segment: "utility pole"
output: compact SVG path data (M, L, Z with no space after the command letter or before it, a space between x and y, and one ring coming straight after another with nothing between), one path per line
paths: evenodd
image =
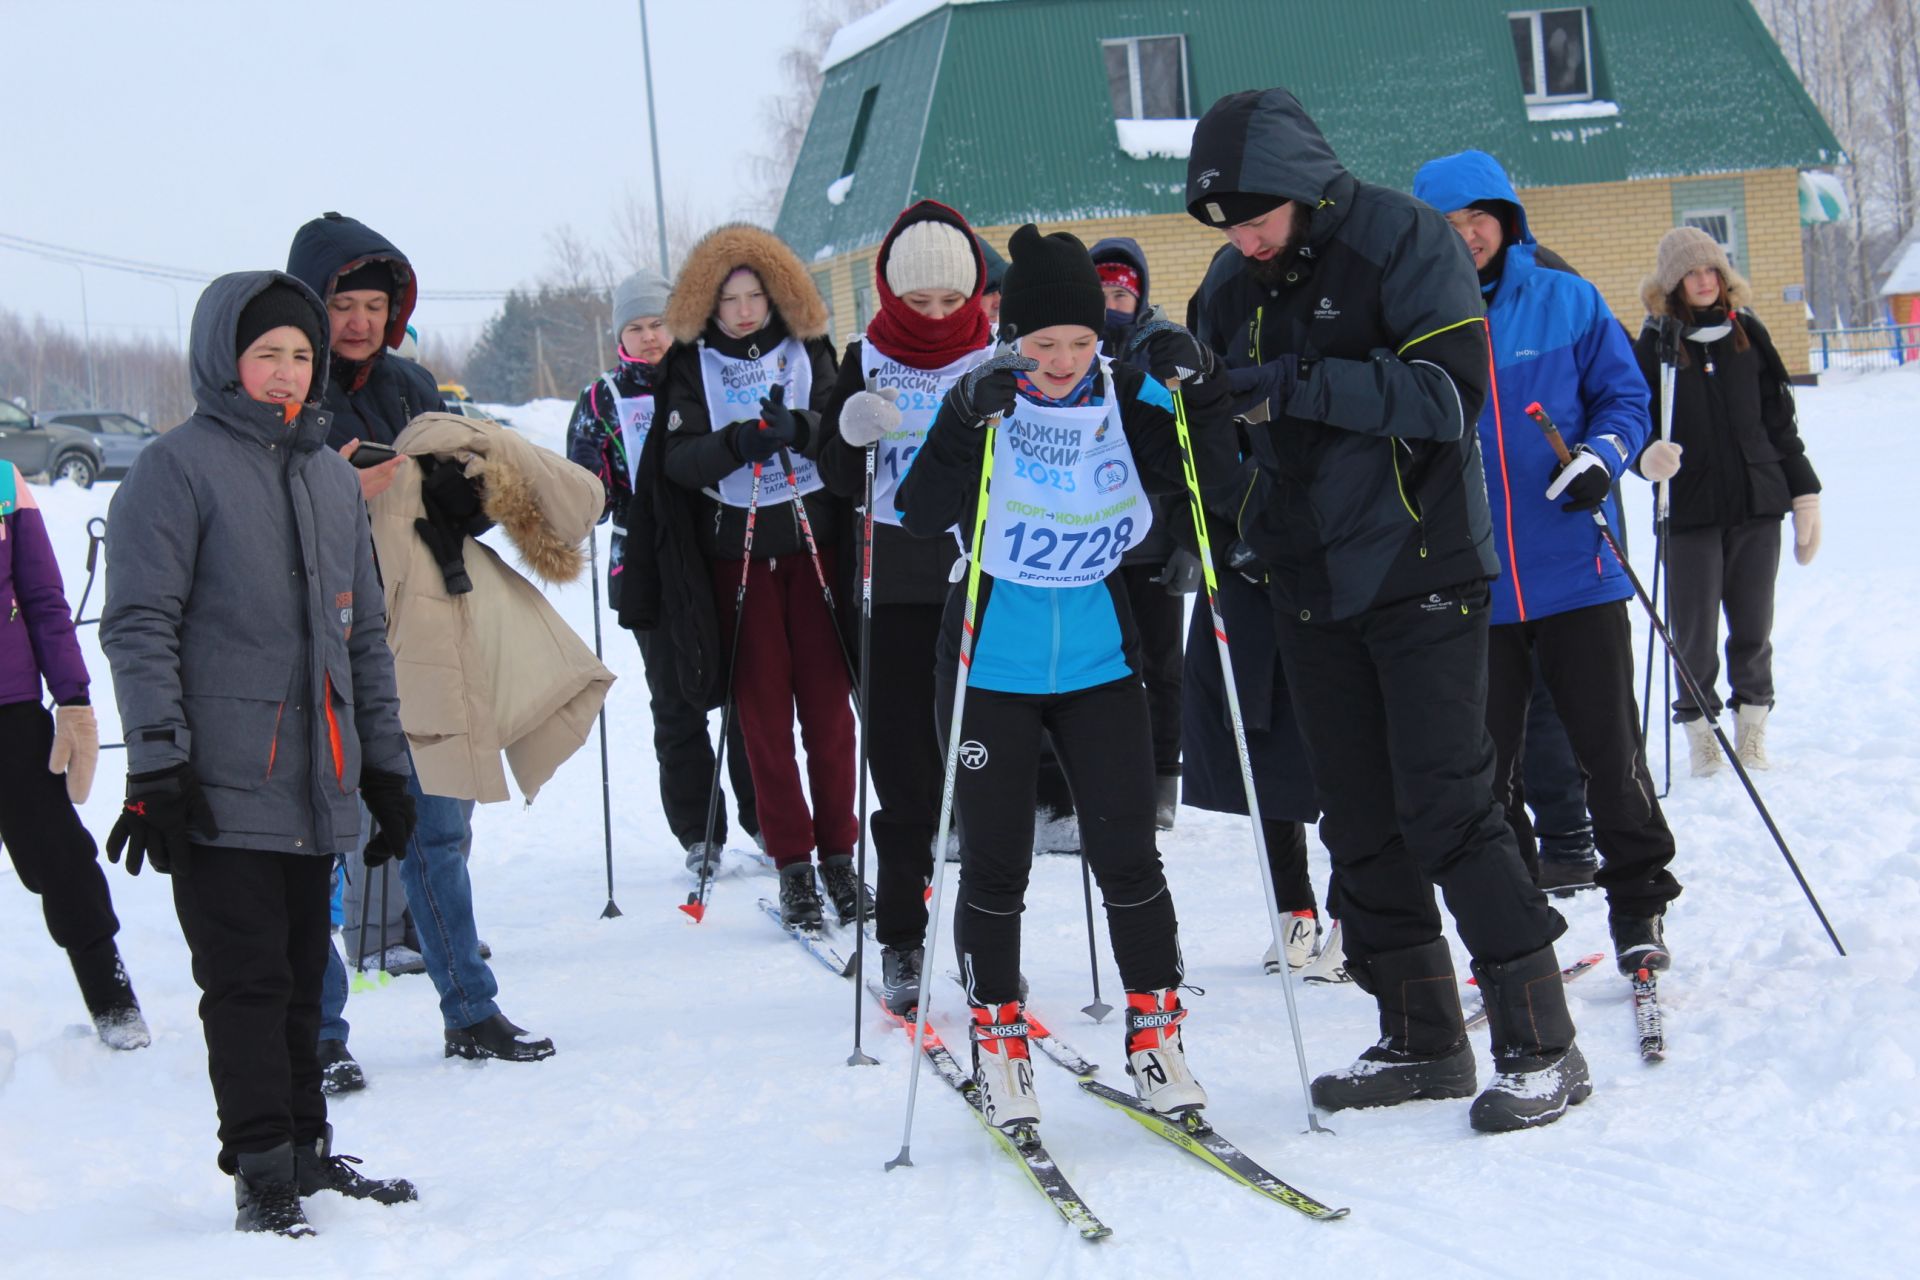
M656 201L656 223L661 274L671 280L672 275L665 224L665 207L650 54L646 0L638 0L643 42L643 64L646 92L653 177Z

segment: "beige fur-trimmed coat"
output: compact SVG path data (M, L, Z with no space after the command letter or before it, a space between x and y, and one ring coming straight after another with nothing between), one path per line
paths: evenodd
M390 488L370 502L374 545L383 577L401 718L424 793L487 802L509 799L501 755L528 801L585 741L615 677L561 618L536 585L507 565L492 548L468 538L463 555L473 591L450 597L433 555L413 526L425 513L419 467L402 466ZM604 488L592 473L496 424L443 413L416 416L394 443L401 454L454 460L481 483L485 513L502 529L531 573L553 585L577 580L587 563L580 547L604 507Z

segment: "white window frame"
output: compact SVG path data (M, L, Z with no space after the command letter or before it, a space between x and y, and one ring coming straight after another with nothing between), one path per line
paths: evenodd
M1547 104L1588 101L1595 98L1591 9L1585 6L1564 6L1552 8L1510 11L1505 15L1508 20L1526 19L1530 23L1535 93L1522 95L1526 104ZM1578 11L1581 16L1587 87L1585 92L1570 94L1551 94L1544 91L1548 81L1542 23L1543 15Z
M1166 33L1166 34L1106 39L1101 40L1103 76L1105 71L1105 51L1108 47L1123 46L1127 49L1127 57L1130 97L1130 114L1119 119L1149 119L1143 115L1144 105L1139 49L1140 42L1169 39L1179 41L1180 93L1179 114L1171 117L1151 117L1173 119L1190 118L1191 112L1190 74L1184 33Z
M1709 228L1697 225L1696 219L1722 219L1727 230L1727 239L1723 241L1714 237L1733 265L1738 269L1742 259L1741 247L1739 243L1739 228L1735 210L1728 205L1685 208L1679 214L1679 225L1693 227L1711 235Z

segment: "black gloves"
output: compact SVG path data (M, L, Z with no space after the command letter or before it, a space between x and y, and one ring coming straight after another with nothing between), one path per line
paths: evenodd
M415 460L422 470L421 493L427 515L414 521L416 531L428 547L441 571L448 595L463 594L472 591L472 583L464 565L464 538L476 537L492 527L492 521L484 514L479 489L457 461L421 456Z
M984 425L988 418L1009 413L1014 407L1017 394L1017 373L1038 369L1039 362L1010 349L996 354L964 374L946 394L945 404L963 424L976 428Z
M1571 500L1562 504L1562 510L1570 512L1592 512L1604 502L1611 490L1612 477L1601 456L1583 443L1574 452L1570 461L1557 467L1545 495L1548 500L1556 500L1564 496Z
M1154 576L1152 581L1163 586L1169 595L1193 594L1198 588L1202 577L1202 567L1198 556L1180 546L1173 553L1160 573Z
M374 831L364 851L364 863L370 867L381 865L391 858L405 859L416 822L415 800L408 790L406 776L363 766L360 779L361 798L374 818Z
M204 842L220 835L191 764L182 763L164 770L129 776L122 813L112 828L106 845L108 860L117 863L124 848L127 856L126 867L129 873L138 876L144 861L163 874L171 873L175 860L184 855L195 836Z
M1147 355L1151 376L1163 383L1176 378L1184 382L1202 382L1215 371L1217 363L1212 351L1201 343L1186 329L1167 318L1163 309L1155 305L1138 322L1127 349L1128 358L1143 350Z
M734 450L744 463L763 463L771 459L783 448L795 447L804 448L808 437L804 423L784 403L785 387L776 383L760 404L762 414L758 420L744 420L730 424L731 443Z
M1254 587L1265 588L1268 582L1268 568L1245 542L1236 540L1227 550L1226 567Z
M1287 405L1299 381L1299 363L1297 355L1288 353L1276 357L1258 366L1229 369L1228 380L1233 411L1236 416L1246 417L1262 404L1266 405L1265 421L1276 422L1286 415Z

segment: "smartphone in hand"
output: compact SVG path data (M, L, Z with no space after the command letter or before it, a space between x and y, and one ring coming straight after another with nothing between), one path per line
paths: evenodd
M371 468L399 456L392 446L363 440L348 459L355 468Z

